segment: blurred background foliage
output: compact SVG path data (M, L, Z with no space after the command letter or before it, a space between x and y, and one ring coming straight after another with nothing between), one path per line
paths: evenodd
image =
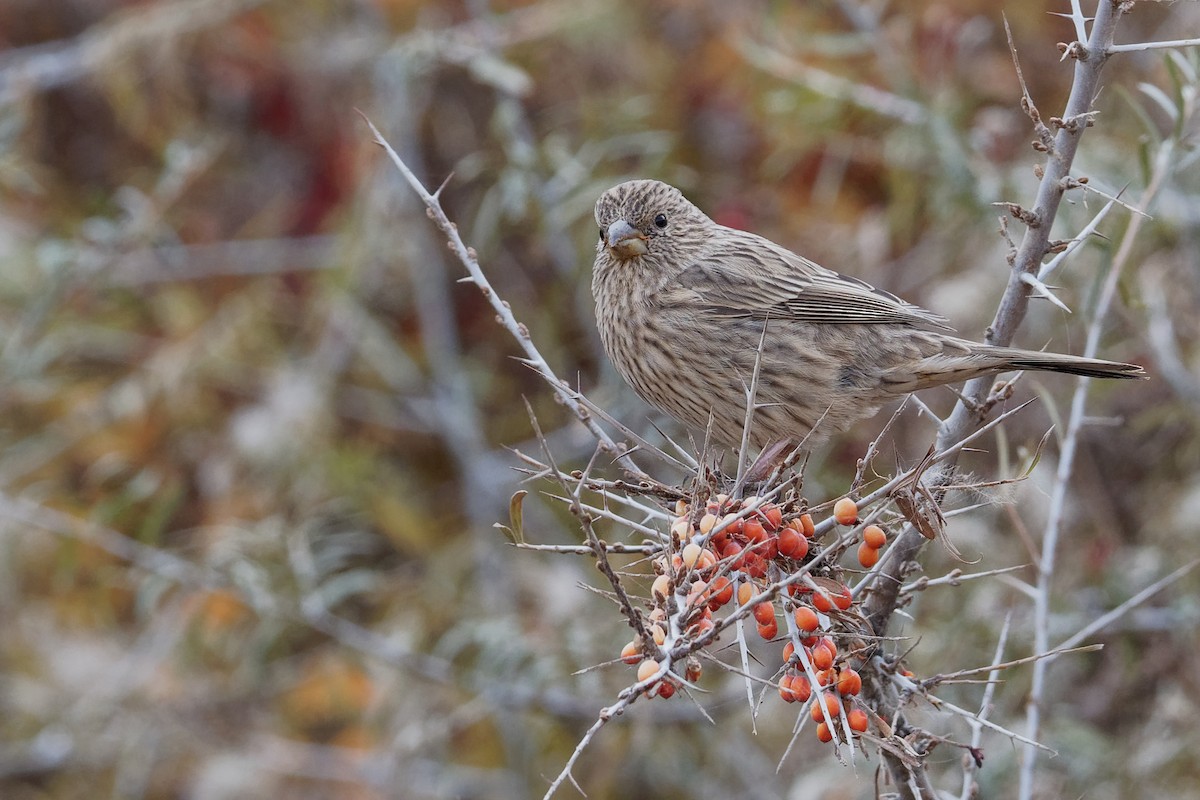
M520 479L508 446L535 449L522 396L532 403L561 463L582 466L593 445L526 368L406 187L372 144L357 109L369 116L431 188L453 174L442 198L494 282L555 368L627 423L651 433L654 417L615 376L598 346L589 293L594 198L620 179L648 175L673 182L722 223L749 228L947 315L967 337L981 337L1007 276L996 201L1032 202L1035 158L1000 14L1008 15L1031 94L1046 116L1060 112L1072 77L1054 45L1073 36L1065 3L654 0L650 2L343 0L7 0L0 9L0 790L3 798L540 797L602 705L633 678L625 667L571 674L614 657L630 634L609 605L577 584L597 582L587 560L509 550L495 530ZM1191 162L1192 129L1173 130L1172 114L1196 84L1162 51L1114 57L1075 171L1136 203L1158 142L1178 136L1177 169L1161 194L1108 328L1103 356L1147 364L1152 383L1094 386L1061 555L1055 628L1064 637L1196 554L1199 508L1200 177ZM1190 576L1097 636L1106 649L1055 663L1044 739L1061 754L1040 764L1040 797L1199 797L1195 577ZM575 774L591 798L873 796L875 760L845 769L806 736L777 771L795 715L768 700L752 734L741 683L708 671L710 726L685 699L639 704L594 741ZM928 591L910 610L918 675L988 664L1004 612L1014 612L1013 657L1029 653L1028 600L1002 579ZM1053 441L1031 479L952 522L951 537L983 569L1031 562L1057 452ZM1036 303L1018 343L1079 351L1096 289L1130 215L1117 209L1057 279L1073 315ZM1061 411L1073 380L1027 376L1017 394L1041 398L966 464L983 477L1011 477ZM882 417L812 457L805 491L820 501L844 488ZM1172 39L1200 32L1200 6L1142 3L1121 27L1121 41ZM530 540L566 544L581 538L565 513L533 492L526 506ZM1000 736L988 736L980 779L987 796L1009 796L1018 752ZM888 457L912 463L932 441L929 420L906 415ZM1011 671L992 718L1020 729L1027 676ZM1056 235L1068 239L1103 205L1102 198L1072 194ZM931 762L942 786L957 787L960 753L941 751ZM962 722L928 714L931 730L966 740ZM928 548L928 575L958 566L941 548ZM966 685L945 694L972 708L982 687ZM944 412L954 395L931 391L925 401Z

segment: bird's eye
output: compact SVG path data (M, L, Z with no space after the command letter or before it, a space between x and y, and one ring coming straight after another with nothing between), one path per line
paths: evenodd
M666 227L668 223L668 220L665 214L660 213L656 216L654 220L654 224L661 229Z

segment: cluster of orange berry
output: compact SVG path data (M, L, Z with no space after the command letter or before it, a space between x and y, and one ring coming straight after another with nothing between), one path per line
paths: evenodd
M884 531L878 525L867 525L863 530L863 540L858 549L857 553L858 561L864 568L869 569L879 562L880 550L886 543L887 537Z
M702 515L680 500L670 529L676 553L658 558L646 633L660 647L667 641L669 610L678 612L677 627L688 638L703 636L714 628L713 614L736 597L738 607L747 606L771 581L785 580L805 563L816 528L809 513L793 513L788 520L779 505L752 497L736 500L719 494L705 504ZM784 613L791 613L804 656L796 656L794 643L788 641L779 695L787 702L808 702L814 692L808 675L815 676L820 704L813 704L818 721L818 734L825 742L833 739L821 708L825 708L831 720L846 711L846 721L853 732L866 730L867 716L854 699L863 685L858 673L849 666L850 654L838 659L838 650L830 631L822 629L822 616L849 611L854 600L847 585L824 575L807 575L789 583L781 603ZM653 655L658 649L636 640L626 644L620 656L625 663L638 665L638 681L651 680L662 668ZM751 610L760 637L770 642L780 634L776 603L769 600L756 604ZM834 519L843 526L858 523L858 509L853 501L845 497L834 506ZM669 698L679 687L669 675L655 683L649 694ZM685 677L689 682L700 677L700 663L689 657Z
M814 609L804 605L798 605L793 613L798 630L804 635L800 640L803 656L797 655L794 643L790 641L785 644L783 651L784 670L778 684L780 697L786 702L808 702L813 694L812 682L807 675L814 674L820 693L811 706L812 719L817 723L817 738L824 743L833 740L834 733L826 719L834 721L846 710L846 722L852 733L862 733L867 729L868 717L865 711L857 706L855 698L862 690L862 679L858 672L849 666L848 658L839 659L838 649L833 637L821 634L821 621Z

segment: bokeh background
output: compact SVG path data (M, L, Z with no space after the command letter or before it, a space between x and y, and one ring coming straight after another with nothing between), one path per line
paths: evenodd
M540 796L597 713L632 676L624 666L574 673L613 658L630 634L611 604L580 586L599 584L587 559L513 550L496 530L522 477L509 447L537 452L522 397L532 404L561 464L583 466L593 443L525 366L409 190L369 138L364 112L432 189L453 173L442 199L489 275L555 369L628 424L652 435L656 417L616 378L598 346L589 291L595 197L622 178L650 175L675 183L720 222L751 229L946 315L967 337L981 337L1007 277L997 201L1033 202L1035 158L1000 14L1007 14L1031 94L1045 116L1061 113L1072 75L1054 45L1073 37L1065 3L654 0L650 2L343 0L5 0L0 10L0 790L3 798L520 798ZM1103 356L1146 364L1152 383L1093 386L1056 575L1053 634L1061 639L1197 555L1200 511L1200 250L1194 127L1171 116L1195 98L1194 54L1176 61L1158 51L1114 57L1075 171L1136 204L1161 141L1176 140L1173 168L1144 228L1105 337ZM1192 574L1094 636L1106 649L1054 663L1043 739L1060 754L1039 764L1039 797L1200 797L1196 579ZM707 671L709 724L686 699L640 703L593 741L575 773L590 798L873 797L876 759L845 768L806 735L782 763L795 713L768 697L752 730L741 683ZM1011 581L996 579L925 592L899 627L918 675L989 664L1003 614L1014 613L1009 656L1029 654L1031 603ZM1054 436L1029 480L957 501L984 505L951 521L950 534L975 567L927 547L926 574L1029 564L1039 543L1058 446ZM1072 315L1037 301L1018 343L1079 352L1096 292L1131 214L1118 208L1055 280ZM1048 427L1062 419L1074 379L1027 376L1016 395L1040 400L964 462L980 478L1013 477ZM843 491L881 417L812 456L804 488L816 502ZM1120 28L1121 42L1200 34L1198 5L1141 3ZM569 544L581 539L567 515L532 484L525 524L531 542ZM981 783L988 797L1011 796L1019 752L1001 735L987 735ZM889 440L888 458L911 464L932 441L931 423L908 413ZM1028 674L1008 672L991 718L1021 730ZM1063 207L1056 236L1069 239L1105 202L1077 194ZM958 792L961 753L945 747L930 762L939 787ZM963 721L918 711L918 721L949 737L970 738ZM977 707L981 685L945 688L959 705ZM944 412L954 395L933 391L924 400Z

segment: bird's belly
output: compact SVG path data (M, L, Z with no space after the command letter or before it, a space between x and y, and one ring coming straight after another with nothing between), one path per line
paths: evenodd
M671 311L625 320L634 324L601 327L608 354L626 380L645 401L694 428L706 431L711 417L713 441L731 446L741 441L750 389L754 387L755 410L750 437L755 445L804 436L817 424L819 435L844 430L851 422L870 412L862 392L851 386L832 391L844 371L825 342L816 341L823 334L807 325L802 329L789 325L783 330L773 323L764 340L762 321L692 314L685 317Z

